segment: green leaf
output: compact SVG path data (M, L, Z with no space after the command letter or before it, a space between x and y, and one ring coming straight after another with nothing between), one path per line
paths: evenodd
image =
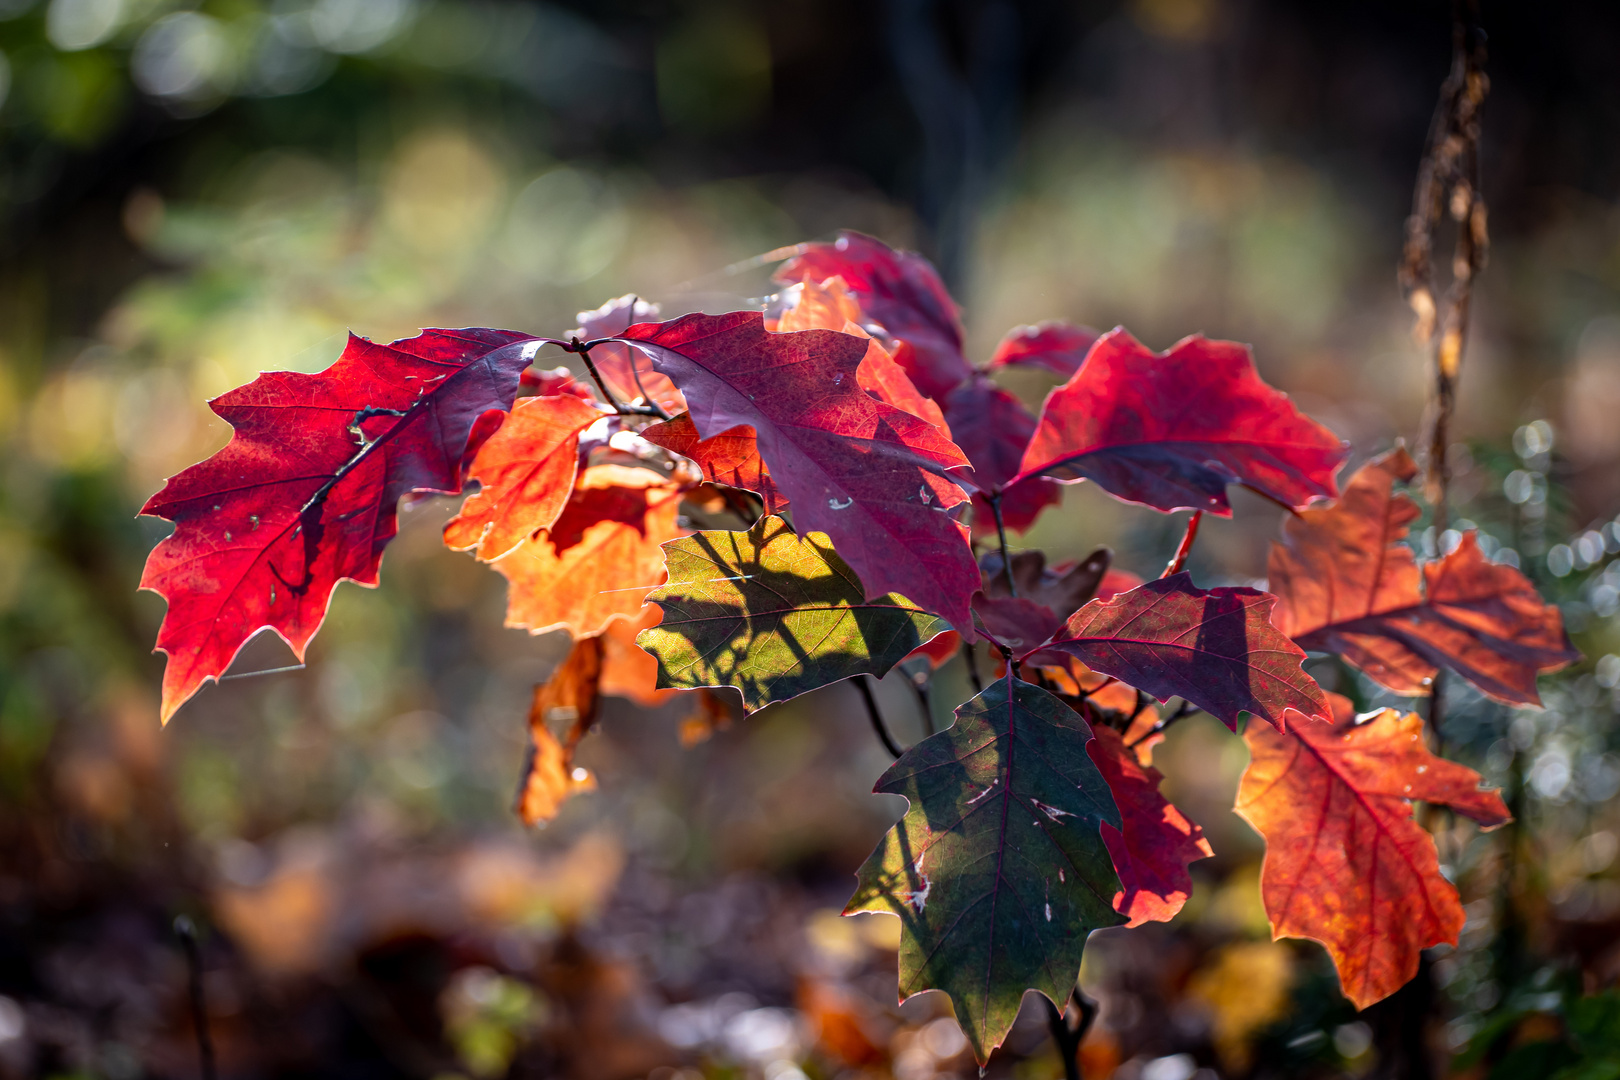
M664 544L669 581L646 598L664 609L662 623L639 634L637 644L657 658L659 688L737 687L749 712L865 672L881 676L913 649L950 627L948 623L895 593L869 601L856 573L834 552L825 534L812 532L799 539L780 517L766 516L747 532L704 531Z
M911 748L881 777L876 791L905 795L911 807L863 865L846 914L863 911L893 912L903 920L899 979L902 999L931 988L945 991L981 1065L1007 1035L1026 989L1039 990L1055 1003L1065 1003L1079 973L1083 948L1090 930L1125 922L1112 906L1120 885L1101 832L1102 823L1123 827L1110 790L1085 747L1093 736L1086 722L1054 696L1009 674L957 710L957 723Z

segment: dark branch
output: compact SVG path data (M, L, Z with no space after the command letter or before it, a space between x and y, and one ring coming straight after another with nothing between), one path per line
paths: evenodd
M857 675L852 681L863 699L871 723L879 739L894 758L898 759L903 752L887 729L868 682L869 675Z

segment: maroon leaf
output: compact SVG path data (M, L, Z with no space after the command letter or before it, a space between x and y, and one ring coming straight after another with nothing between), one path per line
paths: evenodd
M1098 332L1090 327L1073 325L1062 321L1048 321L1037 324L1016 327L1005 335L986 367L991 370L1010 365L1042 367L1065 379L1071 377L1080 366L1090 348L1099 338Z
M1022 475L1051 474L1071 479L1090 478L1117 497L1168 512L1189 508L1231 516L1225 486L1237 482L1291 508L1336 495L1334 476L1348 449L1332 432L1299 412L1284 394L1266 385L1257 375L1248 346L1192 336L1159 355L1148 350L1121 328L1100 337L1073 378L1050 393L1022 464Z
M1071 616L1055 640L1041 648L1035 664L1054 662L1043 658L1055 652L1075 657L1094 670L1141 689L1161 700L1178 696L1217 717L1235 730L1240 713L1249 712L1283 731L1306 720L1332 720L1322 691L1300 665L1306 654L1270 623L1275 597L1249 588L1196 589L1187 573L1177 573L1105 600L1094 600Z
M686 395L692 421L704 439L746 424L754 429L759 453L777 486L792 504L797 532L824 532L861 579L870 599L895 592L968 631L968 605L980 579L962 526L944 512L967 498L944 474L968 463L957 447L929 422L875 399L859 387L856 371L869 346L865 339L824 329L774 335L766 330L759 312L738 312L720 316L693 314L667 323L633 326L620 339L639 347Z
M985 497L1000 498L1002 519L1006 527L1021 532L1029 529L1043 508L1061 501L1061 486L1045 476L1032 476L1008 487L1008 482L1018 473L1024 451L1036 428L1036 420L1017 398L982 374L976 374L946 396L944 413L951 435L973 465L972 481L979 490L974 499L973 530L976 535L995 535L993 511Z
M206 682L222 674L248 639L266 627L284 638L299 659L323 620L332 590L341 579L374 586L383 549L397 531L396 503L408 491L459 492L469 435L485 412L511 409L521 375L542 339L499 330L433 330L385 346L352 335L340 360L319 374L271 372L212 401L211 408L234 427L233 440L213 456L170 479L141 512L176 522L176 531L152 550L141 582L170 603L156 646L168 655L161 713L164 722Z
M1119 732L1102 724L1093 728L1095 740L1087 745L1090 756L1109 785L1122 819L1120 830L1105 822L1101 830L1123 889L1114 899L1114 908L1129 919L1128 927L1151 921L1168 921L1180 911L1191 893L1192 883L1187 864L1215 854L1200 830L1160 793L1162 773L1141 761Z
M809 243L778 269L774 279L781 283L820 282L835 276L841 277L867 317L880 325L889 335L911 346L895 357L921 392L939 399L972 373L963 353L963 334L956 306L932 266L919 254L896 251L873 237L845 230L834 243Z

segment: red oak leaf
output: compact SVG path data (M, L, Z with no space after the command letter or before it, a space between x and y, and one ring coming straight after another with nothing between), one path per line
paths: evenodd
M737 426L706 439L701 438L689 414L682 413L671 420L649 426L640 433L647 440L690 459L699 466L705 478L713 483L752 491L761 497L765 514L778 514L788 506L788 500L772 479L759 453L753 429L746 425Z
M1238 482L1285 506L1296 507L1336 494L1334 474L1348 449L1332 432L1299 412L1285 395L1260 381L1247 345L1189 336L1161 355L1147 349L1121 328L1101 336L1070 380L1050 393L1022 463L1022 475L1051 474L1070 479L1089 478L1117 497L1167 512L1189 508L1231 516L1225 486Z
M1392 690L1408 694L1426 694L1439 666L1449 667L1498 700L1537 705L1536 675L1579 659L1566 637L1558 608L1543 601L1532 584L1514 568L1487 561L1470 531L1452 553L1419 569L1413 551L1401 541L1421 512L1410 498L1393 490L1396 481L1411 481L1417 469L1404 449L1398 448L1364 465L1350 480L1341 499L1329 508L1306 510L1285 521L1283 542L1273 544L1268 561L1269 583L1280 600L1274 614L1278 627L1306 648L1334 652Z
M1097 598L1105 600L1138 587L1144 583L1144 579L1130 571L1111 566L1106 572L1097 589Z
M604 416L596 407L570 394L559 394L519 400L500 428L480 446L471 464L468 475L481 483L481 489L466 500L459 513L444 526L444 543L454 550L477 549L477 557L488 562L507 554L539 529L550 527L561 513L572 490L578 466L579 433Z
M1077 326L1061 321L1048 321L1037 324L1016 327L1005 335L986 366L989 371L1008 365L1041 367L1065 379L1071 377L1080 366L1090 348L1099 338L1098 332L1090 327Z
M1022 457L1036 426L1036 419L1017 398L982 374L976 374L946 396L945 415L952 437L973 465L972 483L979 489L974 498L973 531L977 536L995 535L994 512L986 498L998 498L1004 526L1022 533L1030 527L1044 508L1061 501L1061 486L1045 476L1032 476L1009 486L1009 482L1018 474Z
M1093 729L1095 740L1087 745L1092 759L1110 786L1123 821L1121 830L1105 823L1101 831L1123 888L1114 898L1114 909L1129 918L1128 927L1151 921L1170 921L1181 909L1191 893L1192 883L1187 864L1214 855L1201 830L1164 798L1159 789L1163 774L1151 766L1142 764L1117 730L1098 724Z
M595 401L595 393L586 385L578 381L568 368L560 366L552 369L540 369L532 368L525 370L520 380L520 386L526 390L533 390L536 396L546 396L564 394L575 396L587 401Z
M267 627L283 638L300 660L324 617L332 590L341 579L374 586L383 549L396 533L398 498L414 490L458 494L468 438L485 412L509 409L540 340L504 330L425 330L420 336L386 345L351 336L339 360L320 374L271 372L212 401L211 408L234 427L233 440L210 458L176 475L141 511L176 523L176 531L152 550L141 583L170 603L156 645L170 657L164 675L161 715L164 722L207 681L223 673L248 639Z
M1094 600L1072 615L1054 640L1043 647L1033 663L1056 663L1046 658L1056 652L1076 657L1089 667L1163 700L1177 696L1223 720L1234 731L1240 714L1248 711L1283 731L1312 719L1331 719L1323 692L1300 665L1306 654L1271 624L1270 613L1276 597L1247 588L1196 589L1185 572L1150 582L1107 600Z
M840 276L868 318L879 324L888 335L911 346L896 358L919 389L930 397L941 398L972 373L963 353L963 333L956 306L932 266L921 255L893 250L877 239L852 231L844 231L834 243L808 243L776 271L775 280L785 283L820 281Z
M814 329L837 330L860 337L871 337L859 324L860 307L850 295L842 277L833 277L819 284L811 280L804 281L795 291L797 296L794 306L785 310L773 328L776 333ZM946 435L950 433L939 405L921 393L904 370L875 339L868 347L857 372L857 379L861 387L878 399L928 421L941 429Z
M1244 733L1252 758L1242 778L1235 810L1265 838L1267 849L1261 875L1262 897L1276 936L1307 937L1324 943L1337 965L1344 993L1360 1009L1393 993L1417 972L1420 950L1444 942L1455 945L1465 917L1454 886L1441 875L1432 836L1412 819L1412 800L1443 804L1489 828L1510 820L1498 792L1481 790L1474 771L1432 755L1425 746L1419 716L1386 709L1364 723L1356 723L1347 701L1336 699L1337 724L1304 725L1286 735L1252 723Z
M1050 638L1071 614L1091 599L1106 572L1112 554L1102 547L1079 563L1048 571L1044 554L1037 551L1020 552L1011 557L1012 582L1017 592L1010 588L1000 553L992 550L980 558L982 592L974 598L973 608L991 637L1010 648L1026 651Z
M607 342L590 349L589 357L609 389L622 401L631 402L643 398L655 402L670 413L677 413L686 408L682 395L669 380L655 371L633 350L621 344ZM660 307L629 294L607 302L596 310L577 313L581 325L568 335L587 342L614 337L633 324L657 316Z
M705 439L745 424L755 429L758 451L777 486L791 501L798 533L824 532L860 578L869 599L896 592L963 629L969 628L968 604L979 578L963 527L945 512L967 498L943 473L968 461L934 425L873 398L859 387L855 375L869 343L861 338L822 329L775 335L765 330L759 312L739 312L721 316L692 314L668 323L633 326L620 339L641 348L686 395L694 425Z
M682 489L648 470L607 463L583 470L565 509L551 528L540 532L491 565L509 580L506 624L538 634L565 627L577 638L597 635L614 619L641 617L646 594L665 581L662 542L685 535L675 522Z

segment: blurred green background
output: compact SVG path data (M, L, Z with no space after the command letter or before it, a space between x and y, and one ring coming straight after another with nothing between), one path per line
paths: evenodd
M346 329L385 341L438 324L565 332L578 312L631 290L676 312L757 306L771 286L758 254L852 226L935 257L965 309L973 357L984 358L1009 326L1051 317L1129 329L1158 349L1191 332L1252 342L1263 374L1353 443L1357 462L1418 431L1429 376L1393 281L1409 194L1450 42L1447 4L1253 0L837 0L501 3L490 0L0 0L0 1076L187 1077L198 1070L176 914L200 925L210 1026L224 1076L924 1079L973 1073L944 1005L927 996L896 1010L893 929L881 918L837 919L857 866L900 807L868 791L887 760L846 687L770 710L685 748L675 715L616 702L581 753L602 785L532 835L511 817L529 693L567 644L503 629L501 579L437 542L448 499L408 508L376 591L341 587L304 671L222 682L158 728L154 638L163 603L135 586L164 523L134 515L165 477L215 450L229 434L204 401L269 369L319 370L338 356ZM1258 895L1259 840L1228 809L1247 751L1214 722L1185 721L1157 753L1174 798L1208 832L1218 856L1194 866L1199 891L1174 925L1094 936L1083 982L1103 1010L1083 1053L1087 1077L1551 1075L1608 1025L1588 999L1620 976L1620 531L1620 13L1607 4L1484 5L1492 38L1483 171L1494 235L1461 392L1458 511L1557 599L1586 661L1543 682L1546 711L1508 710L1457 689L1443 735L1451 751L1506 789L1520 823L1487 836L1438 821L1442 858L1469 908L1460 948L1434 950L1414 988L1358 1017L1317 945L1270 942ZM1176 544L1178 524L1080 486L1023 541L1061 559L1110 543L1123 567L1153 574ZM1235 519L1208 522L1191 566L1203 585L1258 580L1277 511L1237 492ZM1036 1009L990 1071L1031 1080L1062 1075ZM890 680L880 698L902 740L920 734L910 691ZM257 640L236 665L243 674L288 663L278 642ZM1382 704L1377 690L1324 663L1321 680ZM1045 382L1008 382L1037 405Z

